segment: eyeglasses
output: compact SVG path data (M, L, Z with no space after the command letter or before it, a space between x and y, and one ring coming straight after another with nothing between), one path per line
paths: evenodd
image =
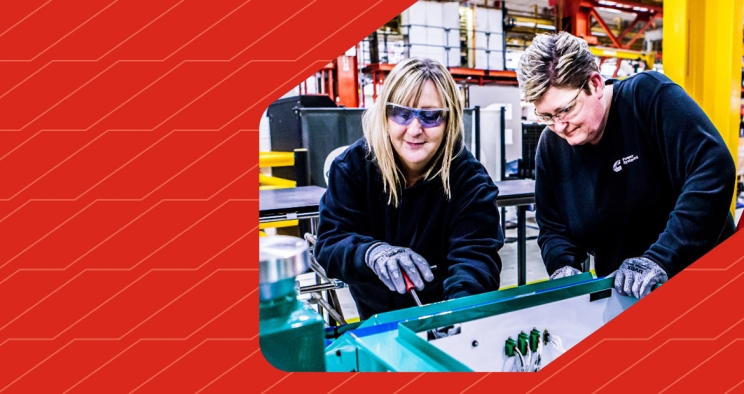
M567 104L561 108L558 109L555 114L539 114L535 107L535 114L539 122L543 123L547 125L553 125L557 121L561 121L569 116L576 107L576 102L579 96L583 90L586 84L586 82L581 87L574 98Z
M388 103L387 106L387 116L396 123L403 126L407 126L412 122L414 118L418 119L423 128L428 128L437 127L443 123L445 119L445 113L449 110L441 108L436 108L416 109L396 104Z

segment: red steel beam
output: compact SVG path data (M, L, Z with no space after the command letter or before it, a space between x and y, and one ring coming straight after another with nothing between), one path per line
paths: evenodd
M648 27L652 24L653 20L651 17L644 25L626 45L626 48L630 48L635 41L643 34Z
M582 0L581 2L582 6L588 6L608 8L630 13L641 13L644 11L637 11L633 9L635 7L647 9L649 13L655 14L658 13L660 18L663 11L663 6L653 5L624 0L613 0L614 4L599 4L599 2L594 0Z
M618 73L623 59L617 58L616 61L616 65L615 69L613 73L613 78L617 78Z
M611 30L604 21L594 8L591 8L589 12L597 21L601 26L615 46L618 48L622 48L622 46L618 40L614 35Z
M618 38L618 41L622 41L622 40L624 37L640 19L640 15L638 13L635 18L627 27L617 38Z

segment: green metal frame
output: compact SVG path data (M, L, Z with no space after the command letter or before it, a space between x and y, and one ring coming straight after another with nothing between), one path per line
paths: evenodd
M358 328L362 328L410 319L413 317L418 317L438 314L455 310L507 299L515 297L522 296L579 283L583 283L594 279L593 275L588 272L563 278L559 280L547 281L537 283L524 286L520 286L501 291L497 291L429 304L419 307L408 308L376 315L363 322Z
M473 371L462 363L431 344L416 334L436 328L474 320L606 290L613 288L613 278L594 279L589 272L579 275L502 291L489 293L376 315L363 323L356 329L347 332L326 348L326 367L328 371L402 371L415 372Z

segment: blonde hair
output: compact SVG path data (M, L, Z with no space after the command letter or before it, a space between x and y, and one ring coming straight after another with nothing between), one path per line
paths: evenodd
M539 100L550 87L573 89L581 88L589 78L592 72L598 72L598 67L592 54L589 49L587 42L566 32L561 32L557 34L540 34L535 37L520 59L517 71L517 78L520 86L523 90L525 102L534 102ZM585 90L587 94L591 94L590 87L586 85Z
M460 139L463 128L462 113L463 105L456 84L447 69L434 59L408 58L396 65L387 77L376 102L364 113L362 120L364 135L367 141L369 151L380 170L383 180L384 191L388 193L388 203L397 208L405 178L401 170L396 163L396 157L388 130L387 103L417 106L424 86L429 80L433 83L443 105L447 109L443 141L423 175L423 179L427 180L440 175L446 197L451 199L451 192L449 182L450 164L460 151L455 152L456 144Z

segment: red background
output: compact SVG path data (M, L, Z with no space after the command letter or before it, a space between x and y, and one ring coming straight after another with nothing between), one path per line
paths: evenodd
M285 392L292 389L308 392L412 392L425 388L443 392L491 392L503 390L553 392L569 386L575 391L702 392L744 391L740 352L744 349L744 309L739 305L744 288L744 233L740 233L537 374L287 374L268 365L259 352L257 311L258 129L260 115L270 103L413 3L409 0L212 1L142 0L59 1L30 0L0 5L0 306L0 392Z

